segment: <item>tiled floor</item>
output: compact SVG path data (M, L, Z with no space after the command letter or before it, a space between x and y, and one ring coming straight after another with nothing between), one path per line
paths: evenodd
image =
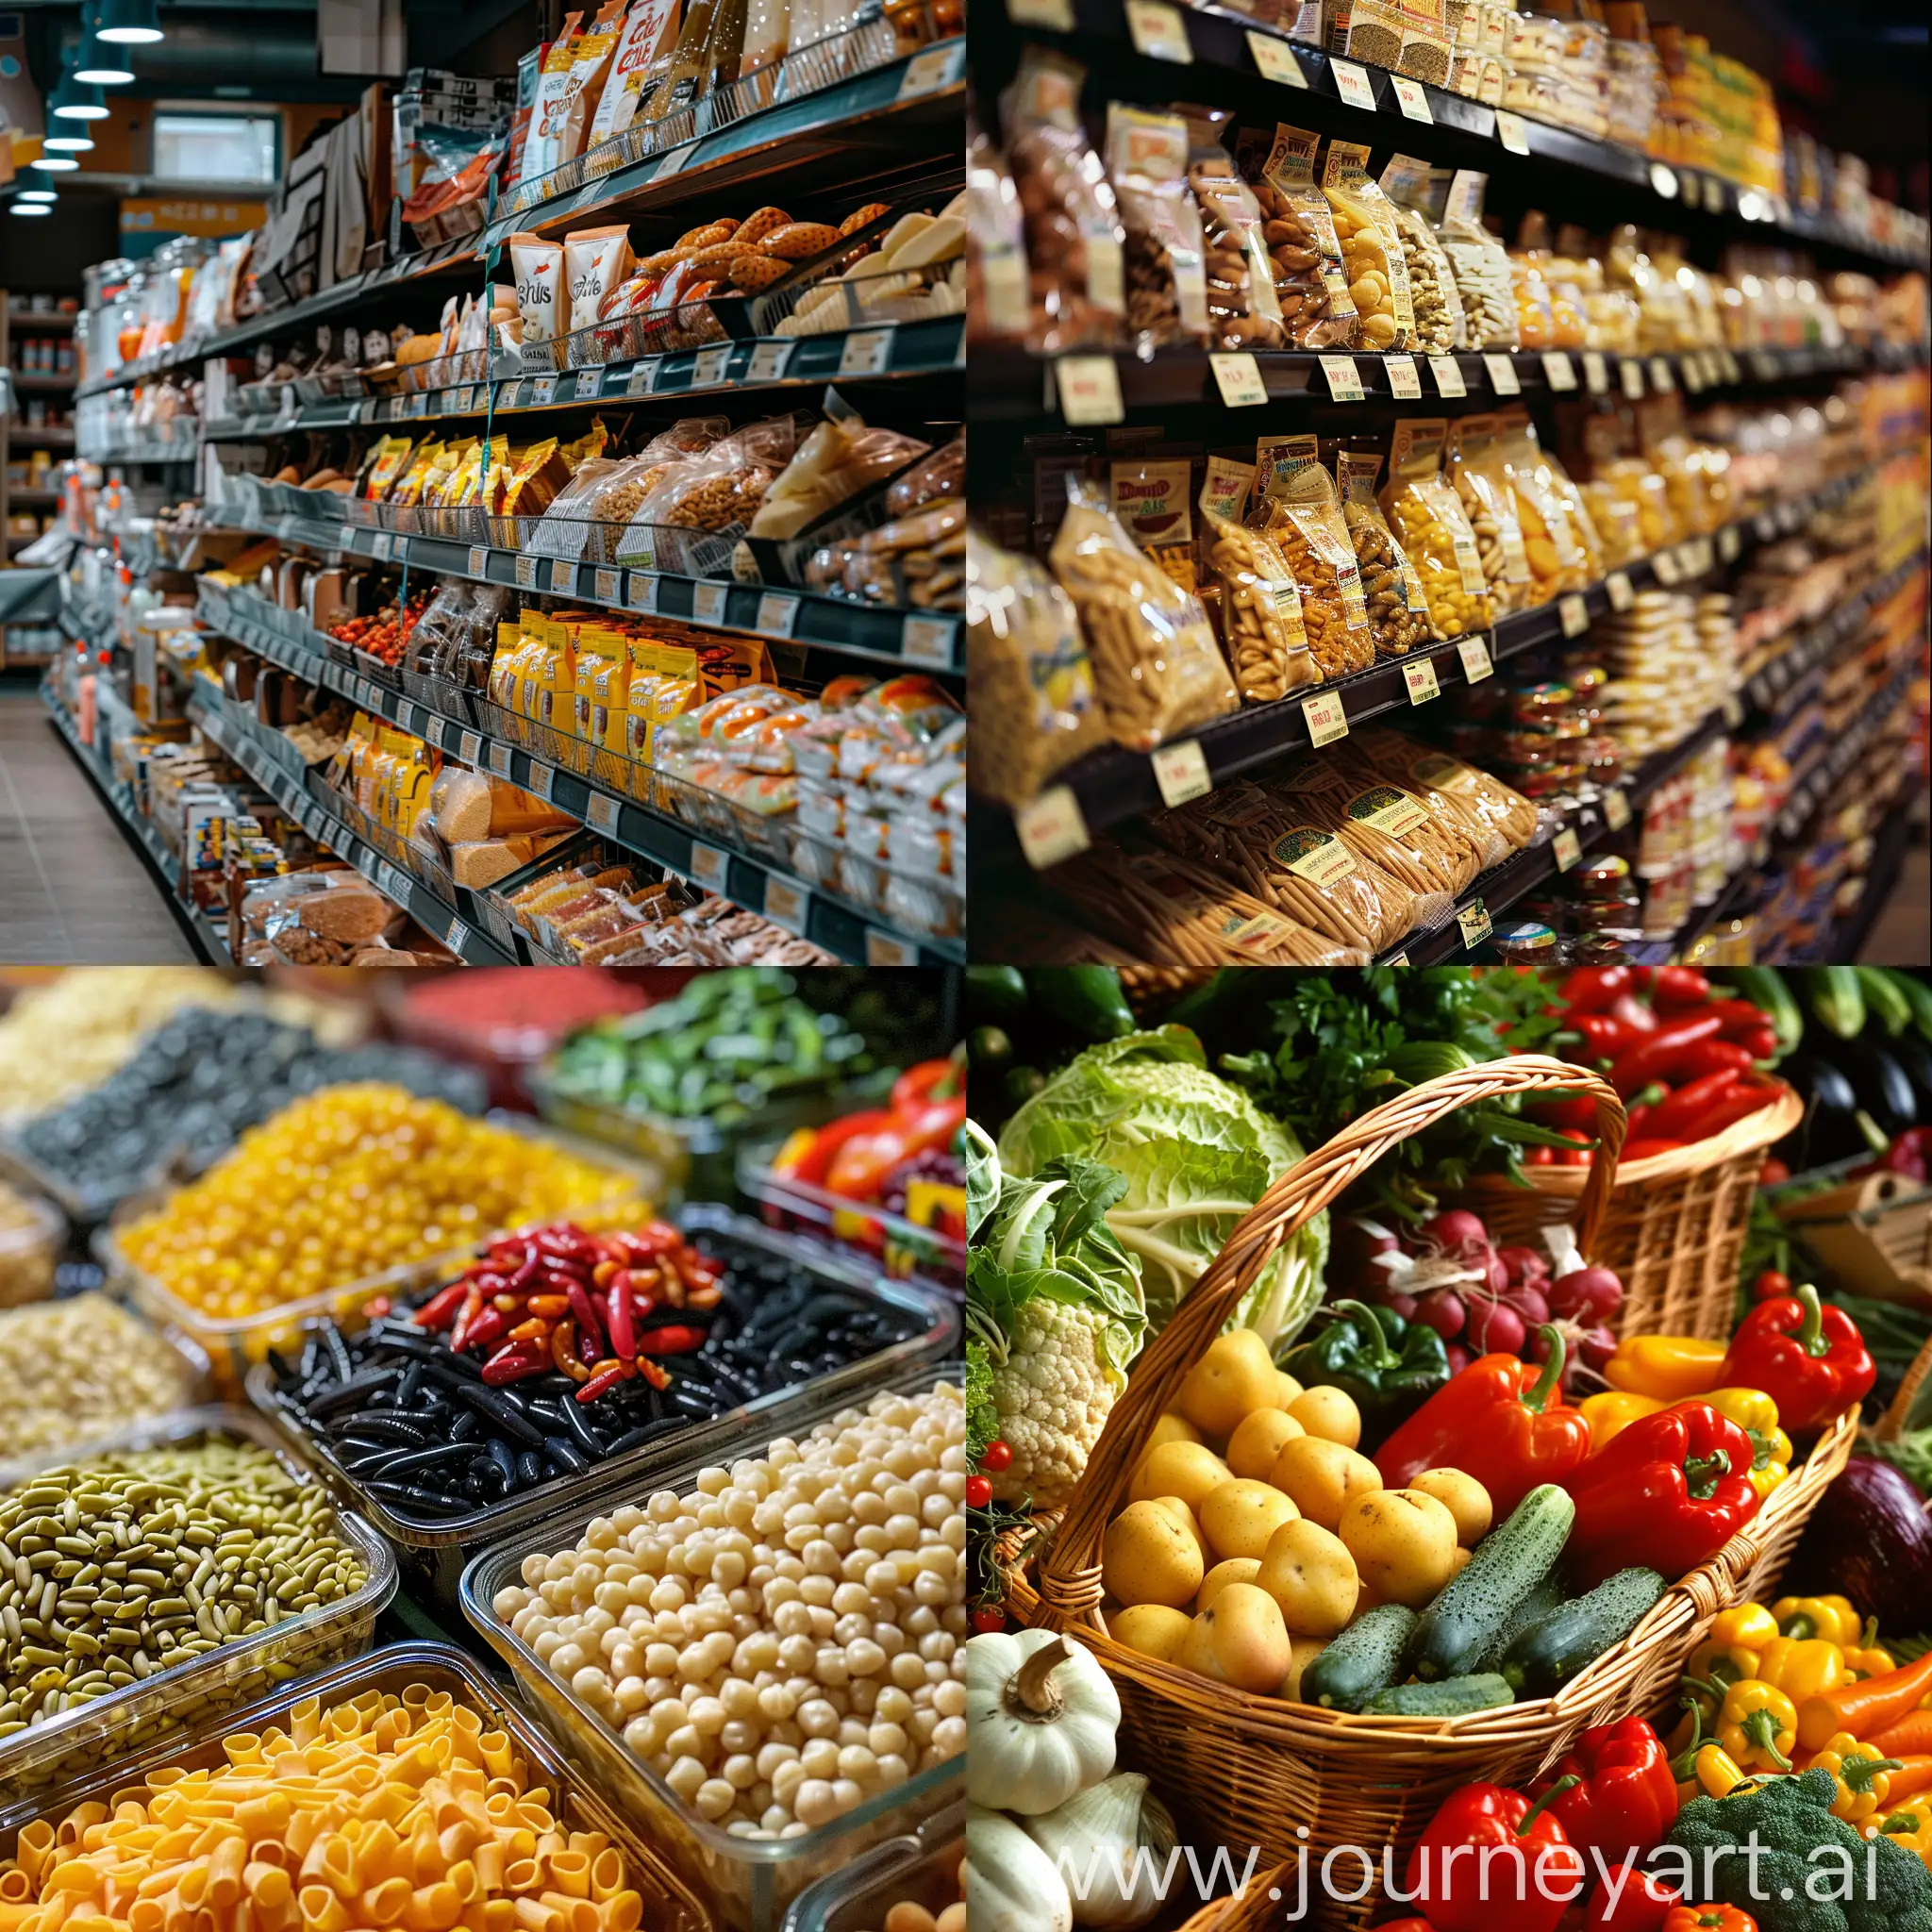
M152 874L49 722L44 708L30 688L0 687L0 963L191 963L195 957Z

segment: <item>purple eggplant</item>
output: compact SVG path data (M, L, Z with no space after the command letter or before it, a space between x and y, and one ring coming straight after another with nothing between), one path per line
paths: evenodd
M1871 1457L1854 1457L1814 1510L1780 1586L1791 1594L1843 1593L1868 1616L1876 1616L1881 1630L1905 1636L1923 1629L1932 1599L1932 1520L1925 1514L1925 1500L1900 1469Z

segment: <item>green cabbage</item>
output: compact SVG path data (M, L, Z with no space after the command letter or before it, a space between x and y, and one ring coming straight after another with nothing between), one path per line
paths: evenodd
M1001 1163L1009 1174L1031 1174L1057 1158L1072 1157L1102 1161L1126 1179L1126 1193L1107 1213L1108 1223L1124 1248L1139 1257L1150 1324L1158 1332L1264 1191L1305 1154L1288 1129L1259 1111L1246 1094L1208 1071L1200 1042L1186 1027L1168 1026L1092 1046L1049 1080L1008 1122L998 1143ZM1293 1338L1319 1302L1329 1231L1325 1211L1310 1222L1270 1261L1241 1304L1236 1323L1256 1328L1274 1348Z

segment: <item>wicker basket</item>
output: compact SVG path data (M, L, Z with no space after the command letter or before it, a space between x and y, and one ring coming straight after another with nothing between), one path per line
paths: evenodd
M1191 1674L1111 1641L1102 1612L1101 1541L1158 1418L1263 1266L1292 1235L1395 1144L1460 1107L1512 1093L1581 1087L1597 1102L1599 1132L1612 1158L1623 1140L1624 1110L1611 1090L1593 1074L1539 1055L1491 1061L1424 1085L1368 1113L1276 1180L1243 1221L1133 1371L1043 1558L1009 1567L1007 1608L1022 1623L1077 1630L1114 1681L1121 1696L1125 1760L1161 1767L1161 1778L1210 1824L1241 1871L1252 1846L1270 1863L1307 1850L1314 1862L1335 1845L1408 1848L1448 1792L1467 1781L1523 1781L1557 1757L1582 1727L1660 1704L1711 1618L1772 1579L1814 1504L1849 1457L1857 1415L1842 1415L1746 1528L1661 1598L1629 1637L1553 1697L1436 1722L1349 1715L1241 1691ZM1612 1163L1578 1172L1579 1241L1592 1257ZM1378 1890L1353 1906L1311 1897L1307 1925L1349 1932L1371 1923ZM1257 1880L1243 1910L1280 1912ZM1344 1857L1336 1867L1340 1884L1353 1883L1360 1864Z
M1789 1087L1779 1099L1706 1141L1616 1169L1614 1186L1589 1252L1591 1260L1615 1272L1624 1283L1624 1300L1613 1324L1619 1334L1666 1333L1715 1340L1726 1338L1733 1324L1738 1272L1750 1209L1766 1149L1790 1132L1803 1117L1803 1100ZM1475 1175L1461 1193L1460 1203L1479 1215L1499 1245L1530 1241L1541 1228L1575 1219L1586 1175L1594 1177L1599 1162L1588 1168L1527 1168L1528 1190L1500 1175Z

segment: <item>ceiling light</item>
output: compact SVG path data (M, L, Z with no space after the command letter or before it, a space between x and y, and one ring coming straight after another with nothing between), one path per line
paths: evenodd
M27 189L20 192L18 199L28 202L53 202L58 198L57 192L51 189Z
M59 153L77 153L91 151L95 144L92 137L84 132L84 124L63 124L70 130L51 133L43 139L42 145L45 150Z
M79 162L67 155L43 154L31 159L30 166L51 173L68 171L78 171Z
M30 217L49 215L52 210L45 202L30 202L16 200L9 205L9 212L14 215Z
M101 41L117 44L140 44L159 42L164 36L158 22L157 0L103 0L101 24L97 31Z
M77 81L71 72L63 75L49 102L51 115L58 120L86 121L107 118L109 112L98 88L87 86Z
M107 87L131 84L135 76L125 55L117 48L99 42L98 17L91 15L85 22L78 52L73 70L75 79L86 84Z

